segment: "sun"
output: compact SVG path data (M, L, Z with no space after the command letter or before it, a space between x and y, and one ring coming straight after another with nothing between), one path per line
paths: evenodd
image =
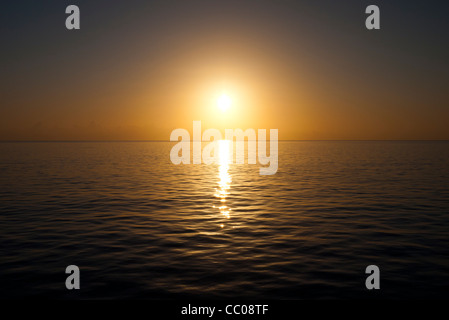
M224 112L230 108L232 102L230 98L227 94L222 94L217 100L217 105L220 110Z

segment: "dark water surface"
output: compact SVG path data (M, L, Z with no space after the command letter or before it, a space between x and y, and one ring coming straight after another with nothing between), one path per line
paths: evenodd
M449 142L366 142L279 142L279 171L273 176L259 176L259 165L173 165L169 158L171 143L155 142L64 143L0 143L0 297L111 298L245 298L288 299L311 298L449 298ZM381 272L381 290L374 293L365 289L365 267L371 264L379 265ZM65 267L73 263L81 268L81 291L68 291L65 287Z

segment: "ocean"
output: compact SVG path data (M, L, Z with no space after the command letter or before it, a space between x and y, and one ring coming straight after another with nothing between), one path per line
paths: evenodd
M218 164L176 165L170 162L171 142L0 142L0 298L29 297L68 299L244 299L449 298L449 142L439 141L279 141L278 173L265 176L259 174L260 165L223 162ZM74 264L80 268L80 290L67 290L65 268ZM380 290L367 290L365 268L374 264L380 268Z

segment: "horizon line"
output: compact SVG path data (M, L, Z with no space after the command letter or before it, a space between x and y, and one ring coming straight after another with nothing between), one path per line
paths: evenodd
M181 141L159 140L152 140L147 140L0 140L0 143L63 143L84 143L91 142L89 143L102 142L179 142ZM449 141L449 139L280 139L277 141L288 142L288 141L295 142L314 142L312 141L320 142L345 141L349 142L354 141L386 141L384 142L390 141L394 142L395 141L411 141L409 142L418 141L423 141L421 142L430 141L439 141L443 142L445 141ZM190 142L196 142L199 140L190 140ZM245 139L245 141L258 141L256 140L249 140ZM203 142L214 142L213 141L200 141Z

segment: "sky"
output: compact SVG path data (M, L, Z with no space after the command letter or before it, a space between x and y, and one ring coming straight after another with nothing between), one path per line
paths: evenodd
M280 140L403 140L449 139L449 34L449 1L321 0L178 0L149 1L139 0L66 1L62 0L29 1L17 0L3 4L0 14L0 140L168 140L173 129L184 128L192 132L192 120L202 120L202 128L278 129ZM367 30L365 26L365 8L372 3L380 7L381 30ZM65 7L76 4L81 11L81 30L67 30ZM225 92L233 103L225 113L217 108L216 101Z

